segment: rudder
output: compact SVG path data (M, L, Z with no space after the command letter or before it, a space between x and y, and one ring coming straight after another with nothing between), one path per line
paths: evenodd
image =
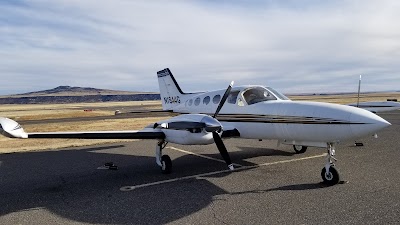
M167 68L157 72L157 74L159 85L160 94L163 108L163 110L170 110L174 108L176 106L182 103L186 100L188 93L184 93L179 86L177 82L171 72L169 68Z

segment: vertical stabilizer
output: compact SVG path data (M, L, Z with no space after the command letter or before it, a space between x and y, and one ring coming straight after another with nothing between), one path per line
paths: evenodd
M163 108L163 110L171 110L176 106L180 104L185 102L189 94L183 92L176 81L171 72L169 68L167 68L157 72L157 74L159 85L160 94Z

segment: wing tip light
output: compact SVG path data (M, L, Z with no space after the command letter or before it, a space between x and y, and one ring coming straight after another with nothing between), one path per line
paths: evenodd
M8 118L2 117L0 117L0 133L5 136L11 138L28 138L28 135L20 125L15 121Z

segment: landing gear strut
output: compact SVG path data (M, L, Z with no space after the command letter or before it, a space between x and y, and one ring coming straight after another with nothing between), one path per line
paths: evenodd
M330 186L333 185L338 184L340 180L340 178L339 173L335 167L334 162L338 161L337 160L334 156L335 156L335 151L334 147L332 143L328 143L327 149L328 153L327 157L327 161L324 168L323 168L321 172L321 176L323 180L324 183Z
M169 143L164 141L166 140L162 140L158 142L156 149L156 162L159 167L160 165L161 171L163 174L167 174L171 173L172 169L172 162L169 156L167 155L162 155L162 151L166 146Z

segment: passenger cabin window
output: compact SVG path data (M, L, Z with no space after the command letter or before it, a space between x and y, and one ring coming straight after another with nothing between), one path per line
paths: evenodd
M208 96L206 96L203 100L203 104L208 105L210 101L210 97Z
M191 106L193 104L193 100L191 98L188 103L188 106Z
M243 96L244 100L246 101L248 105L251 105L260 102L272 100L276 100L278 99L267 90L261 87L254 87L244 91Z
M220 101L221 100L221 96L219 95L217 95L213 97L213 102L214 104L218 104Z
M228 97L227 100L228 103L232 104L236 104L237 96L238 98L239 91L233 91L235 92L231 92Z
M200 104L200 99L201 98L197 97L194 102L194 105L197 106Z

